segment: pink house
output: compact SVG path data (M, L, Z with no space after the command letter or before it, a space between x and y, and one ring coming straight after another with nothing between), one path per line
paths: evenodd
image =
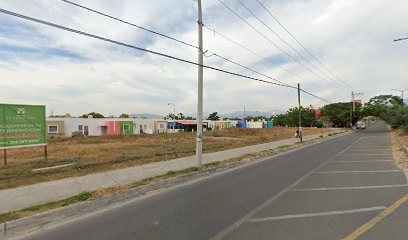
M120 122L118 121L108 121L106 122L107 128L107 134L110 135L120 135Z

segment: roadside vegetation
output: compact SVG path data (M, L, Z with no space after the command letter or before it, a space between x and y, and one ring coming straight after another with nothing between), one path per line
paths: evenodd
M378 117L384 120L394 129L398 128L403 129L408 134L408 106L404 104L401 98L396 96L388 95L381 95L370 99L365 108L361 110L362 116L373 116Z
M8 165L0 167L0 189L10 188L42 182L106 171L188 156L195 155L195 133L187 133L144 135L89 137L50 139L48 147L49 158L45 161L42 148L26 148L12 149L8 151ZM204 153L214 152L229 149L275 141L294 137L295 128L281 128L277 127L270 129L245 129L235 128L216 131L205 132ZM328 129L304 128L304 135L320 134L332 130ZM33 171L35 169L65 164L74 163L70 166L51 170Z

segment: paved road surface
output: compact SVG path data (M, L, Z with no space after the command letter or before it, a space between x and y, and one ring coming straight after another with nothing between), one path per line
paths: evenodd
M239 239L340 239L347 236L408 193L407 182L403 173L394 166L390 152L390 142L384 125L376 125L366 130L348 135L255 164L143 198L104 212L82 218L27 237L26 239L49 239L70 240L75 239L97 240L173 239ZM404 204L389 216L362 235L361 239L408 239L408 206Z

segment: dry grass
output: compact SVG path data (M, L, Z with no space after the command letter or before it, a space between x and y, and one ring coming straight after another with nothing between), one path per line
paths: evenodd
M88 137L76 138L50 139L48 145L49 159L45 160L43 156L43 148L24 148L8 150L8 165L0 167L0 189L4 189L41 182L76 176L80 176L92 173L123 168L143 164L194 155L195 151L195 133L179 133L175 134L167 134L120 136ZM204 136L204 152L207 153L290 138L292 138L295 130L291 128L253 129L244 129L234 128L218 131L206 132ZM75 162L74 166L42 172L32 172L33 169L64 164ZM318 134L329 131L330 129L313 129L304 128L304 135Z
M390 132L393 144L392 147L394 159L397 161L396 163L400 169L407 169L408 167L408 134L406 133L401 129L397 130L394 130Z

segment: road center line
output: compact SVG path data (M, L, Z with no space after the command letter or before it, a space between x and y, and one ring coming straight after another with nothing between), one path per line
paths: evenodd
M336 162L347 163L351 163L349 162L353 163L358 162L356 163L361 162L365 163L376 162L394 162L391 160L368 160L352 161L354 160L348 161L338 161L334 160L329 162Z
M294 189L291 191L320 191L339 190L349 190L368 189L372 189L389 188L408 187L408 184L398 184L396 185L385 185L367 186L348 187L342 187L316 188L304 188Z
M319 212L315 213L311 213L292 215L288 215L272 217L260 218L255 218L248 221L249 222L259 222L270 221L283 220L297 218L315 217L326 216L339 215L346 214L359 213L364 212L377 211L386 209L386 207L384 206L376 206L378 207L363 208L347 210L335 211Z
M326 171L316 172L314 173L321 174L335 174L352 173L380 173L397 172L401 172L401 170L370 170L368 171Z
M363 156L361 155L366 156L377 156L392 155L391 153L342 153L345 155L352 155Z
M381 221L396 210L397 209L403 204L408 201L408 194L403 197L395 202L390 206L368 222L363 225L357 229L352 233L343 239L344 240L354 240L358 238L362 235Z

